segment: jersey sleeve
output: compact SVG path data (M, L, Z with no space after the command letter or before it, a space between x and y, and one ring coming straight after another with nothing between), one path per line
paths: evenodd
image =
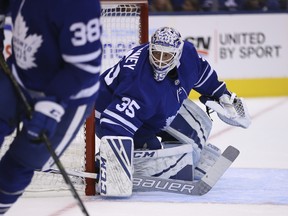
M63 63L57 74L49 84L46 90L47 94L56 95L63 100L69 100L86 99L96 95L99 88L99 84L98 80L101 68L102 47L101 40L101 36L102 30L100 22L100 5L99 1L89 0L80 1L74 0L68 6L63 4L67 1L59 1L60 5L53 15L51 21L54 25L56 33L59 46L60 54Z
M194 84L193 89L202 95L208 96L217 99L226 91L227 91L225 82L221 81L219 81L217 73L205 59L199 55L198 55L196 50L194 46L188 42L186 42L189 49L192 49L191 52L193 56L190 57L196 60L196 62L197 68L195 76L197 77L196 81Z

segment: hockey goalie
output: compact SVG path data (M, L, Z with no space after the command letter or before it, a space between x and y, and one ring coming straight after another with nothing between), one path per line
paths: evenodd
M114 66L103 73L100 77L100 85L99 94L96 101L96 135L101 141L97 163L100 175L98 186L100 195L112 197L131 197L133 186L133 176L151 176L166 179L193 181L199 180L210 169L221 154L220 150L207 141L213 124L207 114L188 98L189 92L193 89L201 94L200 100L209 108L217 112L220 119L229 124L246 128L250 125L250 120L244 100L229 91L224 82L218 80L217 74L205 59L198 55L194 45L187 41L183 41L179 32L172 27L164 27L156 30L151 38L151 42L135 47L130 51Z
M102 196L121 197L127 197L132 194L133 184L133 176L142 176L189 181L199 181L215 163L221 155L221 150L207 141L212 128L212 121L208 116L197 104L187 98L183 103L177 114L170 124L159 133L157 138L161 143L161 149L154 150L144 149L137 149L133 150L133 139L128 137L116 136L106 136L101 139L100 154L97 155L97 160L96 164L98 172L100 171L100 178L98 186L98 191ZM241 98L242 102L235 102L237 106L241 103L243 110L238 107L236 111L236 116L233 120L228 114L222 116L224 122L234 126L247 127L243 123L244 121L250 124L250 120L245 104ZM222 108L222 111L219 110L218 116L228 111Z

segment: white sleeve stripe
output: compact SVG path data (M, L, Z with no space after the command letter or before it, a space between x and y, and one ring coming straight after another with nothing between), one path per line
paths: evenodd
M214 91L212 94L212 97L215 93L216 92L224 85L225 85L225 82L224 82L215 90Z
M101 111L100 113L99 111L95 110L95 117L99 119L100 119L101 115Z
M100 56L102 52L101 48L98 49L98 50L92 53L80 55L70 55L62 54L63 59L67 62L72 63L79 63L86 62L96 59Z
M202 75L198 81L199 82L195 83L195 85L199 85L198 84L202 79L205 74L206 73L209 66L208 64L204 71Z
M75 66L87 72L94 74L100 73L101 67L99 66L95 66L86 64L82 64L78 63L79 64L74 64Z
M200 87L209 79L212 74L213 74L214 71L211 67L211 71L210 69L209 73L205 79L206 80L204 80L200 83L193 87L197 88Z
M103 122L110 124L116 125L120 126L133 135L133 131L132 133L129 129L126 128L122 125L112 121L112 120L106 118L102 118L100 121L100 124Z
M70 99L75 99L86 98L91 96L97 92L99 90L100 86L100 82L99 81L92 86L85 89L83 89L77 93L77 94L70 97Z
M115 113L106 109L105 111L104 109L104 113L116 119L124 125L125 125L130 128L135 132L138 128L130 122L126 120L122 117Z

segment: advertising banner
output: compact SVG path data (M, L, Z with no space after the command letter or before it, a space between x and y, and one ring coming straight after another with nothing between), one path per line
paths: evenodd
M268 78L288 77L288 14L256 14L198 15L149 16L149 29L150 35L158 28L164 26L170 26L175 28L181 33L183 38L193 43L201 55L205 57L218 73L221 78L229 79Z

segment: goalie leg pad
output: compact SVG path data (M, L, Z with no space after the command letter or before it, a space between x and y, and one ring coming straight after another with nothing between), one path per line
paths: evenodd
M164 149L154 150L140 150L134 151L134 175L139 176L154 177L158 177L166 179L175 179L182 180L193 181L194 177L193 152L193 148L192 144L181 144L183 145L175 144L164 144Z
M100 195L110 197L128 197L132 195L133 182L132 181L132 163L133 151L134 147L132 139L128 137L112 136L105 136L101 138L100 149Z
M201 153L199 162L195 168L195 180L199 180L207 173L210 168L214 165L221 155L221 150L217 147L209 143L210 144L205 145Z
M174 137L182 143L194 144L194 148L202 149L203 145L205 145L210 133L212 128L212 124L211 120L203 110L195 103L189 99L185 99L183 103L177 114L168 127L165 128L165 131ZM197 157L193 159L197 161Z

